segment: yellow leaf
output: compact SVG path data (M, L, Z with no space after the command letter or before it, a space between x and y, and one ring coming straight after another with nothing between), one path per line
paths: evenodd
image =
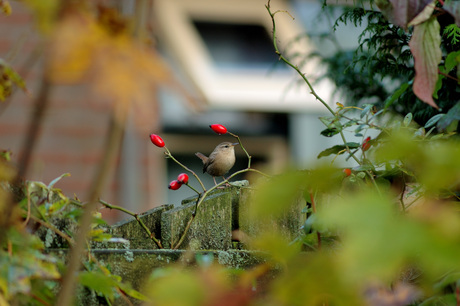
M6 16L7 16L11 15L12 11L12 9L8 1L4 0L2 1L0 1L0 5L3 12Z
M157 115L156 107L152 101L157 83L169 83L171 78L167 67L155 51L140 44L125 30L117 31L107 26L105 19L100 22L88 12L74 10L68 13L56 27L56 31L53 36L49 60L49 76L53 82L69 84L84 81L89 81L92 89L104 98L98 101L111 101L116 117L122 121L131 108L136 110L136 123L150 123ZM121 24L118 28L123 28Z

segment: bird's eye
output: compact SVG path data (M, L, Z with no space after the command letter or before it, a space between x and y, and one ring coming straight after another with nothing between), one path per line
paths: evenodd
M225 148L228 148L230 146L226 145L225 144Z

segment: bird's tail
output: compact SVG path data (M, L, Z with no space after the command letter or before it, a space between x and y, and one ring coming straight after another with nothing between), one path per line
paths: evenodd
M204 162L202 163L206 163L208 159L208 157L207 157L203 154L199 152L198 152L194 154Z

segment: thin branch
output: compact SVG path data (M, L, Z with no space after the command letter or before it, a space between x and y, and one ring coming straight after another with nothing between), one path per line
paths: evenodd
M63 238L68 242L69 246L73 246L75 242L70 236L61 231L53 225L38 218L32 214L23 210L22 209L22 213L25 214L29 214L30 218L31 219L35 222L36 222L45 227L51 230Z
M460 81L460 80L448 74L443 72L438 69L438 73L457 82L458 84Z
M240 146L245 153L248 158L248 165L247 167L248 169L251 168L251 160L252 158L244 147L241 141L239 136L230 132L227 133L234 137L238 140Z
M163 248L160 240L158 240L155 236L148 228L142 220L137 213L134 213L122 207L110 204L100 199L99 198L99 203L100 203L104 206L109 209L113 209L121 211L125 213L134 217L139 224L146 232L151 240L161 249Z
M81 264L80 258L85 249L86 238L91 226L93 212L97 210L98 200L105 184L109 171L114 164L118 149L121 143L126 116L125 114L124 118L120 118L116 120L112 117L109 132L102 162L94 179L88 196L89 200L84 207L84 211L80 221L79 233L76 238L76 242L74 246L71 250L66 273L63 280L62 288L57 297L57 305L70 305L72 302L77 283L76 280L77 272L80 268Z
M331 114L335 115L334 111L331 108L316 92L311 84L305 74L300 71L299 67L293 64L286 58L282 55L279 49L277 41L276 30L276 25L274 17L278 13L283 12L287 13L284 11L276 11L272 14L270 7L270 0L269 0L266 6L265 6L270 16L272 21L273 35L273 45L275 49L275 53L278 55L280 60L281 60L289 66L293 68L302 78L309 88L312 95L319 101L324 105Z
M315 213L317 212L315 199L314 196L313 191L310 191L310 197L312 208L313 213ZM316 231L317 235L318 243L318 248L320 251L321 247L321 235L319 231Z
M42 81L37 98L36 97L34 108L28 129L27 134L22 147L22 154L20 157L18 174L18 178L21 178L25 176L29 167L31 157L36 145L40 130L46 110L48 106L50 93L51 89L51 85L45 74L42 78Z
M26 187L27 199L27 216L23 224L25 226L27 225L30 219L31 213L31 203L29 191L29 186Z
M198 176L194 171L190 169L186 166L179 162L171 153L167 147L164 147L165 151L165 155L169 158L170 158L179 165L186 170L192 174L197 180L201 186L204 192L206 189L204 185Z

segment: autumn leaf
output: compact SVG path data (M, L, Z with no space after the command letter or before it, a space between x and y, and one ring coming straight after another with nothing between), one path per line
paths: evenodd
M171 83L171 76L168 68L159 55L152 49L135 40L125 28L119 26L116 31L108 26L113 24L102 18L97 19L91 12L75 9L70 9L59 22L54 33L49 54L48 70L50 79L56 83L71 84L88 81L92 89L105 99L98 99L100 103L109 103L114 111L116 118L122 121L131 108L136 111L136 123L142 125L151 122L156 116L157 110L151 98L155 96L154 91L159 83L166 84ZM107 19L115 17L106 15ZM123 19L116 22L122 23Z
M414 32L409 44L412 53L414 57L416 73L413 86L413 90L415 94L419 99L435 108L439 108L433 100L433 95L438 77L438 65L441 61L442 55L440 47L441 42L440 27L439 23L436 18L433 17L425 22L414 26Z
M9 16L11 15L12 11L11 6L8 1L4 0L6 1L0 1L0 8L4 15Z
M409 22L408 26L414 26L426 21L431 18L433 12L435 8L435 1L434 1L425 6L425 7L418 15Z

